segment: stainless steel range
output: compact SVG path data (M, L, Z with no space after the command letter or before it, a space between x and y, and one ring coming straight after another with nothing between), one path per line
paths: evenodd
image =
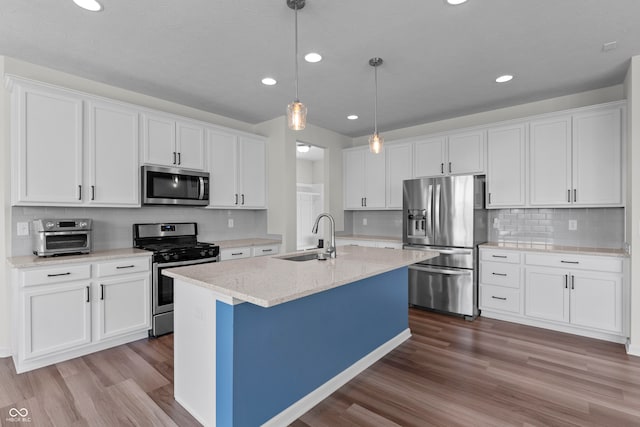
M197 242L197 223L150 223L150 224L133 224L133 247L153 251L152 276L152 328L149 333L150 336L157 336L173 332L173 279L162 275L162 271L166 268L214 262L219 262L219 246L211 243Z

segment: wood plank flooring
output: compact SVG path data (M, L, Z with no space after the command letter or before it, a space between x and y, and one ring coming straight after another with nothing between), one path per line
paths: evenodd
M640 358L627 356L622 345L483 318L470 322L455 318L410 308L410 326L413 337L293 423L292 427L375 426L489 426L500 425L535 426L640 426ZM27 408L31 426L200 426L173 398L173 335L168 335L157 339L143 340L26 373L17 375L10 358L0 359L0 426L28 425L11 421L10 408Z

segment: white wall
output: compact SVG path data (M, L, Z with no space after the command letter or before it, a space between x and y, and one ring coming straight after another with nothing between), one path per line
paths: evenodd
M0 199L4 202L0 212L0 256L0 357L4 357L10 355L9 316L8 296L9 271L6 267L4 260L10 253L11 241L10 237L11 233L10 212L10 173L9 130L9 100L6 94L4 82L0 82ZM0 76L2 76L5 68L5 62L4 57L0 56Z
M631 311L631 325L630 342L628 350L631 354L640 356L640 169L636 166L640 165L640 56L636 56L631 59L631 63L625 81L625 91L628 102L627 155L627 189L626 212L626 240L631 246L632 253L630 260L631 299L630 303Z
M296 159L296 182L302 184L314 184L313 177L313 170L314 162L309 160L301 159Z

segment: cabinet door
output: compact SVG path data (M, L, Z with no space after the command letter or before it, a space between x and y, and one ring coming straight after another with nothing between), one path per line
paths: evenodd
M622 332L622 281L621 276L617 275L593 273L572 272L571 279L571 308L570 319L572 324L614 332Z
M412 144L406 143L405 144L389 145L385 148L386 164L386 207L402 209L403 195L403 181L413 177L412 168Z
M42 286L24 291L22 298L24 322L24 340L25 360L89 344L91 340L91 311L89 283L78 282L69 284Z
M205 169L204 128L196 124L180 121L176 123L176 144L177 158L176 162L178 167L203 171Z
M375 154L370 152L368 149L364 150L365 164L365 169L364 184L365 190L364 199L364 204L365 208L384 208L386 201L386 174L385 172L386 166L385 162L386 150L381 153Z
M158 115L148 114L143 114L143 161L147 164L154 164L168 166L177 166L177 159L175 121L171 118Z
M445 163L445 172L452 174L471 174L484 172L484 131L475 131L450 135L448 139L448 162Z
M571 191L572 187L571 176L571 118L566 116L534 121L530 122L530 205L569 205L571 201Z
M526 202L525 195L525 143L526 125L522 124L512 126L492 129L488 130L488 139L487 148L488 152L487 171L487 207L501 207L524 206Z
M364 189L365 181L365 163L363 150L348 150L343 152L343 160L344 172L343 176L344 184L344 209L362 209L364 206L364 201L365 193Z
M445 137L438 137L415 142L414 145L414 177L418 178L419 177L440 176L445 173Z
M568 274L557 269L545 268L526 268L525 291L525 315L546 320L569 322L569 301Z
M574 197L573 201L575 205L622 205L622 163L621 152L622 148L621 133L621 115L620 108L581 113L573 116L573 181Z
M237 137L234 135L208 130L207 135L209 158L210 188L210 207L224 207L229 208L238 206L237 175Z
M139 183L140 173L138 157L139 145L138 112L118 104L101 101L93 100L88 102L88 175L87 184L85 189L86 199L92 205L123 206L140 206L140 188Z
M150 274L133 275L100 281L94 288L94 300L98 302L97 319L98 340L105 339L151 328L150 327L151 319L150 309L151 303Z
M15 162L12 166L13 176L13 204L38 204L73 205L82 203L83 125L82 100L70 93L46 87L16 85L13 95L12 118L12 137Z
M266 144L264 140L242 136L239 139L240 143L239 150L239 180L240 188L239 203L240 207L249 208L266 208Z

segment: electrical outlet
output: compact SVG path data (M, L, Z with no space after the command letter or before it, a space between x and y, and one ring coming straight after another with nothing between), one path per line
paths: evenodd
M498 218L494 218L493 224L493 228L495 229L499 229L499 220Z
M29 223L27 222L18 222L17 225L17 235L20 236L28 236L29 234Z
M363 218L362 223L363 226L367 226L368 223L367 218Z
M228 228L233 228L234 226L234 219L232 218L228 218Z
M568 229L571 231L576 231L577 229L577 220L569 220L568 225Z

